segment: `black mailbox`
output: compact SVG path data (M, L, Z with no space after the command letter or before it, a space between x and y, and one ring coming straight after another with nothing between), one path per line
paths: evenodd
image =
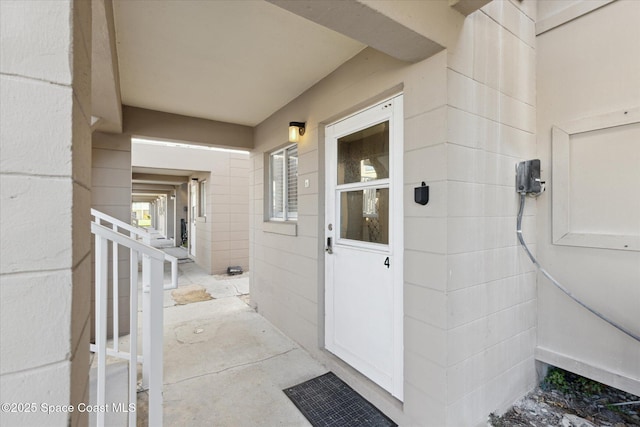
M421 187L415 187L414 190L414 198L415 202L422 205L426 205L428 203L429 199L429 186L426 185L423 181Z

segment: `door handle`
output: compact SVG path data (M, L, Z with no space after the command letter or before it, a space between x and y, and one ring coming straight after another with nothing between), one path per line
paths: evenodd
M327 237L327 243L325 248L325 252L329 253L327 254L331 254L333 253L332 248L332 239L331 237Z

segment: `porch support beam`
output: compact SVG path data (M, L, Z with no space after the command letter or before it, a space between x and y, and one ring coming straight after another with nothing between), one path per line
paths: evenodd
M168 194L175 191L175 187L166 185L149 185L149 184L138 186L134 184L131 190L132 193L143 194Z
M142 202L151 203L155 202L158 198L159 197L147 196L148 195L143 196L135 195L136 194L132 195L132 202Z
M434 0L422 2L384 2L373 0L327 0L323 1L305 0L266 0L271 3L297 15L350 37L397 59L413 63L423 60L446 48L450 41L454 41L458 29L465 17L449 6L448 0Z
M449 5L465 16L467 16L491 2L491 0L449 0Z
M97 0L92 3L92 21L91 94L92 99L91 114L98 119L92 125L92 130L111 133L120 133L122 129L122 113L119 74L115 33L115 29L112 0Z
M136 184L154 184L159 183L169 185L180 185L189 182L189 176L166 175L156 174L152 174L133 172L132 175L132 181Z
M253 149L253 127L193 117L134 107L123 105L123 132L134 137L185 142L191 144L235 149Z

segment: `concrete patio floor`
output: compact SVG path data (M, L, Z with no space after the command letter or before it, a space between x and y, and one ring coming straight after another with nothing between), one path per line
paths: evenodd
M248 304L249 278L247 273L239 276L210 276L193 262L179 264L179 289L192 285L201 285L215 299L176 306L169 290L165 291L164 328L164 426L306 426L310 425L281 390L324 373L328 370L257 313ZM145 393L139 393L139 425L144 425ZM165 283L170 283L170 276L165 274Z

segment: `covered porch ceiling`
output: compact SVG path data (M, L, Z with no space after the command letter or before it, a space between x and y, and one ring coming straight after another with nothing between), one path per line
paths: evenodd
M116 0L113 4L122 101L125 105L236 124L255 126L363 49L365 45L262 0L226 1L157 1L149 2Z
M250 148L252 144L252 129L368 46L408 63L420 61L446 48L465 16L491 0L445 0L382 2L375 0L161 0L155 1L97 0L93 2L92 57L92 114L93 130L174 139L181 139L165 129L190 129L196 138L185 141L206 145ZM192 171L134 171L132 181L134 188L142 185L177 185L175 175L189 176ZM150 129L149 123L159 123L160 133ZM456 22L453 27L442 26L441 22ZM223 135L215 141L207 135ZM304 120L300 116L290 120ZM238 141L230 140L239 135Z
M445 0L381 2L374 0L182 0L141 1L121 0L96 0L93 9L93 62L92 81L94 131L121 132L123 128L123 106L252 127L257 125L368 46L404 61L417 62L445 48L457 28L443 26L441 22L455 22L461 25L467 15L491 0Z

